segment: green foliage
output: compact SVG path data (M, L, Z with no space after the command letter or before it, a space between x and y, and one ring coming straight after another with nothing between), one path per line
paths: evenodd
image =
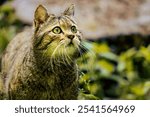
M10 40L11 39L15 36L17 32L23 28L23 23L20 22L15 15L14 9L11 7L10 3L7 3L1 6L0 7L0 55L5 48Z
M82 77L80 79L80 88L84 90L86 94L91 94L101 99L150 99L150 50L150 46L145 47L141 45L138 49L134 46L128 49L117 54L119 52L113 52L113 48L109 47L106 39L106 42L100 41L102 42L91 42L91 50L96 55L92 56L89 51L85 56L84 54L84 58L79 59L80 68L82 73ZM127 42L123 44L128 44Z

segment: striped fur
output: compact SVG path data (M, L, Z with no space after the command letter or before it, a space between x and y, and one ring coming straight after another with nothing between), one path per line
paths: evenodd
M8 99L77 99L78 93L78 68L76 64L76 59L80 56L80 52L83 47L81 44L82 35L78 29L79 28L73 29L72 26L77 27L76 23L72 18L74 11L74 7L72 6L65 10L66 11L59 16L56 16L52 14L48 14L46 9L41 5L36 9L35 13L34 26L34 30L29 29L17 35L9 44L2 58L2 78L4 82L4 88ZM61 33L57 34L56 33L59 29L61 29ZM54 27L60 27L54 32Z

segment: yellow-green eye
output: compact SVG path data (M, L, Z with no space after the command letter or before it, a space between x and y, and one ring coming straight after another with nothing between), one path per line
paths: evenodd
M71 30L73 33L77 33L77 29L74 25L73 27L72 25Z
M57 26L58 27L55 27L52 29L53 33L58 34L60 34L62 32L61 28Z

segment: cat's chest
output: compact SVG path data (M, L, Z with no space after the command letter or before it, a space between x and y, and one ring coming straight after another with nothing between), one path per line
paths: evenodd
M77 81L78 77L76 72L74 71L64 71L66 70L62 71L57 72L57 71L54 73L46 73L42 74L40 79L42 80L39 80L39 83L45 84L43 85L47 87L45 88L52 89L57 88L59 90L63 90L70 87L73 83Z

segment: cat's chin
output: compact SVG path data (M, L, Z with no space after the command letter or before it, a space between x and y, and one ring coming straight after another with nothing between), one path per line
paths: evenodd
M55 58L62 56L63 58L63 56L67 56L72 58L73 57L76 52L77 54L78 49L76 47L73 43L69 43L71 44L67 44L66 46L61 46L57 49L55 49L59 46L56 46L56 47L52 49L53 48L48 48L46 52L47 53L43 53L47 56L49 56Z
M69 44L68 43L66 47L75 47L75 46L71 41Z

